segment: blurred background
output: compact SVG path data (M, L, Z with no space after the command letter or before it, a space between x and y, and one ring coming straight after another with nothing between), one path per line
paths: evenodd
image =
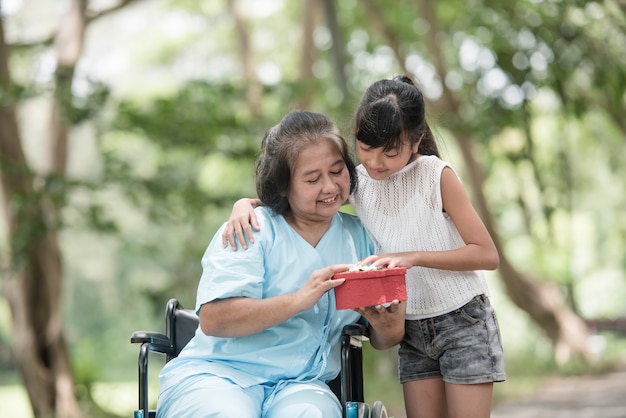
M138 329L162 331L166 300L176 296L186 308L194 306L202 252L238 197L254 197L254 163L263 133L291 109L306 109L331 115L353 146L352 117L360 96L372 81L408 73L418 81L428 99L429 118L445 160L452 162L500 250L501 266L487 275L502 331L508 382L495 385L495 403L521 396L538 387L549 376L600 373L626 363L626 17L626 1L524 0L301 0L0 0L0 404L7 417L129 417L137 403L137 347L130 344L130 334ZM383 400L395 418L403 417L402 395L396 372L396 351L375 352L366 347L366 400ZM154 381L163 361L157 358L150 373ZM150 390L155 403L156 380Z

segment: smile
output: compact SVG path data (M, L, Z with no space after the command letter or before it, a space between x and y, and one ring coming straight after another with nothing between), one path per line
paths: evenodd
M338 195L336 195L330 198L319 200L319 202L324 203L332 203L336 201L338 197Z

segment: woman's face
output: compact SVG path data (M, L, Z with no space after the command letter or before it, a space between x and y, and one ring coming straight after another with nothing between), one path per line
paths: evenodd
M309 144L300 152L294 164L288 197L291 213L297 220L316 221L328 220L335 215L348 198L350 186L350 179L347 167L337 147L329 140L323 140L315 144Z

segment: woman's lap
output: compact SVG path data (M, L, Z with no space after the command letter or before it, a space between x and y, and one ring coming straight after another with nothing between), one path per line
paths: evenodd
M270 387L258 386L243 388L225 379L209 375L200 375L188 378L171 388L160 394L157 410L157 418L180 417L263 417L282 418L305 417L309 418L342 417L340 402L326 385L320 382L312 382L304 383L300 382L282 383L277 391Z
M157 417L161 418L174 417L198 417L223 416L256 416L261 407L263 400L263 390L259 387L244 389L228 381L215 376L205 375L198 375L189 377L181 381L176 385L159 394L157 410ZM221 410L226 415L220 415Z

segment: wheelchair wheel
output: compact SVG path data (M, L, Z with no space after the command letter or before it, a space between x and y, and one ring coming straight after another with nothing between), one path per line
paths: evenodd
M358 418L368 418L371 416L370 413L370 408L368 403L359 403L358 414Z
M381 401L375 401L372 407L371 414L371 418L388 418L388 415L386 409L384 405Z

